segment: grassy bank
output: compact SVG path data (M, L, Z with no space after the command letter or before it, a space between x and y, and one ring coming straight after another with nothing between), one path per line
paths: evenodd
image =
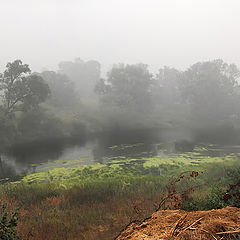
M100 164L93 166L56 168L45 172L29 175L19 182L5 184L0 187L0 203L6 203L10 209L20 208L20 216L17 229L23 239L59 239L85 239L89 240L98 239L113 239L123 227L133 220L141 219L149 215L158 208L183 208L187 210L200 210L223 207L227 205L238 205L235 197L224 201L224 195L228 189L230 184L234 184L240 175L240 166L237 155L229 155L222 157L212 157L189 153L166 158L148 158L143 162L137 159L123 160L116 159L109 164ZM194 155L199 160L199 164L195 164L193 160ZM165 197L165 202L159 206ZM230 188L229 193L233 195Z

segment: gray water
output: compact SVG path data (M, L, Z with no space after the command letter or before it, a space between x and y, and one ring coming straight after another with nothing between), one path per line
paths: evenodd
M127 143L118 143L111 144L111 141L106 141L99 138L83 143L65 144L57 146L36 146L38 147L29 146L19 147L1 155L0 168L0 178L3 179L9 178L9 180L16 180L27 174L45 171L58 167L73 167L77 165L92 165L98 163L106 164L114 160L123 160L123 162L128 159L142 159L157 156L166 156L173 153L180 153L196 151L197 147L205 147L208 149L203 153L211 157L215 156L219 157L234 153L240 154L240 146L238 145L225 146L217 145L195 144L185 141L160 143L151 141Z

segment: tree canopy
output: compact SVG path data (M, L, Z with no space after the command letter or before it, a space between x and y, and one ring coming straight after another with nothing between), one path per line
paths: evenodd
M51 105L55 107L62 108L72 108L79 104L80 100L80 98L76 90L75 91L75 86L74 82L69 79L66 75L54 72L55 71L45 71L40 74L40 75L47 83L49 86L51 93L51 95L47 102Z
M230 116L239 114L239 91L238 80L240 73L235 64L228 64L224 62L220 59L217 60L210 61L204 62L199 62L193 65L187 70L183 74L181 80L181 88L183 99L185 102L191 106L191 110L195 117L199 119L209 120L214 122L217 120L224 120Z
M107 75L107 79L102 79L96 84L95 90L101 97L101 101L105 104L109 103L114 106L120 109L126 110L137 111L144 111L148 110L150 106L151 98L152 75L149 71L147 65L143 64L129 65L120 64L113 67L111 71Z
M3 93L1 97L2 97L3 109L7 115L16 111L26 111L37 107L40 103L44 101L48 98L50 94L50 90L48 86L41 77L36 75L32 75L29 67L27 64L23 64L21 60L16 60L13 62L11 62L6 65L6 69L0 76L0 89Z

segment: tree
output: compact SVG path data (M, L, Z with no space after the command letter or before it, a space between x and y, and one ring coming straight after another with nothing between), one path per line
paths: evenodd
M101 98L101 102L123 110L128 110L136 112L142 112L146 111L150 109L151 101L152 74L148 71L148 66L144 64L128 65L121 64L114 66L107 76L107 80L100 79L95 88L95 91L99 94Z
M17 133L16 125L14 119L8 118L9 117L5 115L3 110L1 106L0 107L0 153L13 142L16 137Z
M75 89L75 86L73 82L65 75L57 73L53 71L45 71L40 74L41 77L48 83L51 93L51 95L48 101L49 104L55 107L64 108L62 107L69 108L67 107L73 108L73 107L78 105L80 101L78 94Z
M81 98L82 101L86 103L92 102L96 96L94 93L94 87L97 82L100 78L100 74L101 68L100 63L94 60L86 61L86 62L82 60L79 58L72 62L72 61L63 62L59 63L59 73L66 75L70 80L74 82L75 88L79 94Z
M154 86L152 91L153 103L155 107L155 110L161 120L161 122L171 126L175 126L181 124L181 125L186 123L186 119L188 115L188 112L185 106L182 102L180 87L181 81L182 72L174 68L165 66L159 70L154 82Z
M209 123L215 124L217 120L223 121L231 117L235 116L239 114L239 92L239 86L237 81L240 75L240 73L235 64L228 64L224 62L220 59L211 61L203 62L199 62L191 66L188 70L183 73L180 86L181 86L182 95L185 102L190 105L193 116L198 122L204 122L201 120L209 121Z
M23 64L21 60L15 60L15 61L6 65L6 70L0 76L0 91L3 93L2 96L3 107L6 115L7 115L16 111L24 111L32 109L37 107L40 103L45 101L50 94L50 91L48 86L40 76L35 75L31 75L31 70L27 64Z
M164 68L159 69L156 79L153 92L155 99L156 97L156 102L158 99L158 104L163 105L168 108L171 108L172 105L180 103L181 99L179 87L182 72L174 68L169 68L171 67L164 66Z

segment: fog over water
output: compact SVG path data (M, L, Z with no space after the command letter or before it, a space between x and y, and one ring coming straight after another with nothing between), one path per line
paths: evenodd
M165 65L183 69L196 62L219 58L227 62L233 62L239 66L240 62L240 35L239 31L240 23L240 17L239 13L240 5L239 0L204 0L200 1L194 0L109 0L44 0L40 1L32 0L0 0L0 25L1 29L0 48L1 55L0 64L1 71L7 62L20 59L30 64L33 71L42 71L43 69L56 70L59 61L74 59L79 56L85 60L95 59L102 63L102 72L104 73L110 69L113 63L125 62L131 64L141 62L147 63L153 71Z
M240 236L240 220L236 222L240 200L240 0L0 0L0 239L36 239L40 240L53 239L61 240L70 239L92 240L149 238L168 238L205 239L216 236L226 236L230 239ZM167 210L166 222L168 226L171 209L183 215L189 211L196 217L211 209L218 209L219 222L215 218L205 219L210 224L204 233L199 219L194 222L196 229L184 227L191 219L182 217L168 230L163 223L155 227L162 231L155 231L146 221L162 210ZM139 232L131 231L135 225Z
M240 145L240 72L238 68L240 64L240 17L239 13L240 2L236 0L125 0L41 0L0 0L0 27L1 31L0 44L0 155L0 169L6 165L9 171L2 171L4 176L16 175L25 171L37 171L32 165L51 164L56 160L79 160L81 164L105 163L112 147L126 145L126 149L132 149L132 144L141 144L141 150L137 147L134 151L138 154L142 152L152 152L148 156L157 155L156 144L168 142L175 148L189 146L183 151L193 151L195 145L201 144ZM85 155L91 159L81 160Z

